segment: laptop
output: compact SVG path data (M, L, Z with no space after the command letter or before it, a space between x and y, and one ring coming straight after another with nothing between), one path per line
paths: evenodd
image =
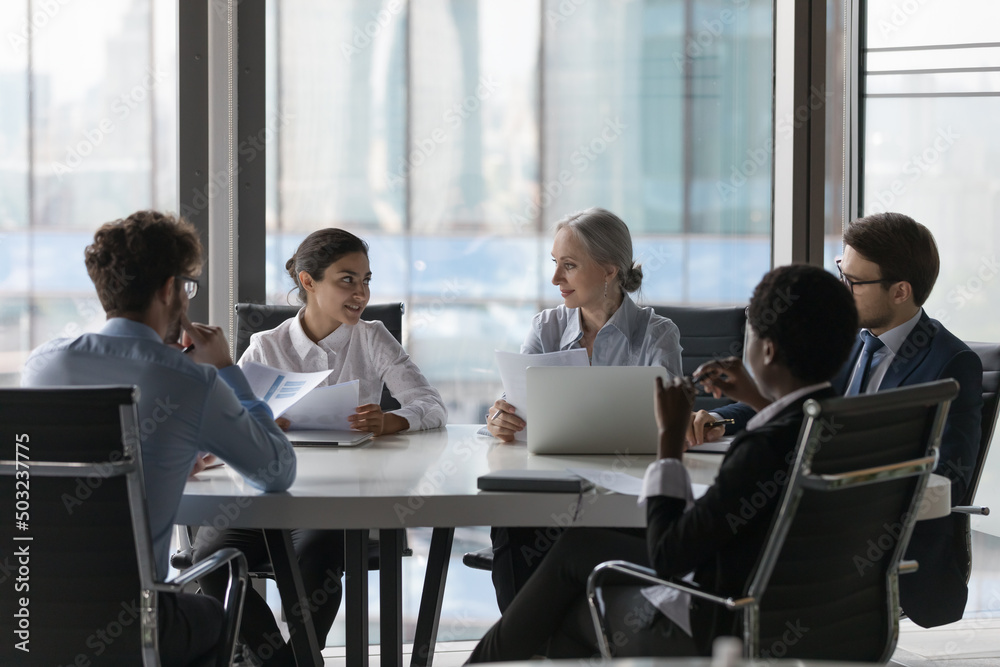
M364 432L349 430L292 430L285 433L292 446L335 447L351 447L359 445L371 440L374 435L370 432Z
M655 377L669 378L664 367L589 367L528 367L527 372L527 396L530 418L527 428L527 449L532 454L655 454L657 449L658 435L654 409Z

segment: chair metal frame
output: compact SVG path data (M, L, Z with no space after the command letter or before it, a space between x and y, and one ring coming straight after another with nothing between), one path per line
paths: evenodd
M743 642L744 658L756 658L759 653L761 601L778 560L804 490L830 492L914 476L919 476L900 535L891 557L888 573L889 603L893 609L899 609L898 573L916 569L916 564L900 562L913 529L918 507L930 474L937 464L940 441L951 400L957 394L958 386L954 380L942 380L937 382L857 397L834 399L824 402L831 408L824 414L823 405L814 400L806 401L803 408L806 418L800 433L795 462L763 551L752 575L745 595L741 597L721 596L681 583L660 578L653 569L624 561L608 561L597 566L588 578L587 597L601 655L605 658L612 658L602 607L601 594L602 581L611 573L618 573L652 585L663 585L720 605L731 611L743 610ZM922 393L921 402L936 405L929 438L928 456L892 464L834 474L812 474L812 461L821 444L829 445L831 438L823 432L825 420L831 415L868 412L880 406L893 407L902 405ZM887 613L889 645L881 661L888 659L898 639L899 613Z
M215 663L219 667L232 665L247 580L247 567L243 554L235 549L225 549L165 582L156 582L155 561L146 508L146 500L142 469L140 431L136 405L139 388L132 386L90 386L86 387L56 387L40 389L0 389L0 403L22 402L26 398L42 401L51 409L53 420L59 420L58 400L73 400L73 396L118 402L122 448L122 458L116 461L78 462L32 460L29 466L31 477L61 477L84 478L94 474L103 479L125 477L138 568L140 596L141 647L143 663L146 667L156 667L160 664L157 627L158 593L181 593L184 587L205 574L224 566L230 568L230 585L223 605L226 616L223 640L220 644ZM19 461L0 460L0 476L14 476L19 466Z

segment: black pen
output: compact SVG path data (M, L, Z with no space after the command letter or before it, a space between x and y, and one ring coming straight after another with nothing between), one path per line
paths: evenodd
M705 424L704 428L709 429L727 425L728 424L735 424L735 419L721 419Z

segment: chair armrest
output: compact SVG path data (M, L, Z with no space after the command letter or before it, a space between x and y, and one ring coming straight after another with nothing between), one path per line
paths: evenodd
M753 597L734 599L730 597L722 597L708 593L692 586L659 578L652 569L624 561L617 560L604 562L596 566L589 576L587 583L587 597L600 652L604 659L612 658L600 601L602 583L609 574L614 573L653 585L664 585L687 593L693 596L721 604L731 611L757 602Z
M898 571L899 574L909 574L913 573L917 571L919 567L919 563L914 560L901 560L899 564Z
M154 584L155 590L164 592L179 593L184 586L207 574L224 566L229 566L229 583L223 607L225 614L222 639L219 644L216 655L216 667L225 667L233 663L248 577L248 568L245 556L240 550L233 548L224 548L214 553L209 557L182 571L175 577L167 582Z
M989 507L981 506L955 506L951 508L951 512L956 513L960 513L972 515L972 514L986 516L990 515L990 511Z
M588 578L587 591L589 596L598 591L607 575L613 572L646 582L651 585L662 585L682 591L696 597L714 602L732 610L746 606L755 602L754 597L747 597L741 598L723 597L709 593L685 583L676 582L659 578L653 569L624 561L609 561L596 566Z
M237 579L241 578L245 580L247 575L247 567L245 558L240 550L233 548L221 549L205 559L181 571L173 578L160 584L156 584L155 589L167 592L179 592L181 588L207 574L216 570L225 565L229 565L231 561L236 560L233 576Z

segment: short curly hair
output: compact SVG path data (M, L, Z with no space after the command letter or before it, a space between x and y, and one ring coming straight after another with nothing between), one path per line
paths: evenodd
M851 292L840 280L821 268L808 265L791 265L777 268L765 275L755 289L748 310L748 323L759 338L772 341L776 347L776 359L799 380L814 383L830 380L846 361L857 335L859 324L857 309Z
M160 212L148 210L134 213L126 218L104 224L95 233L94 242L85 248L85 261L88 273L96 288L101 304L109 317L132 313L144 313L150 305L154 294L170 277L197 274L201 267L202 247L196 230L188 221Z

